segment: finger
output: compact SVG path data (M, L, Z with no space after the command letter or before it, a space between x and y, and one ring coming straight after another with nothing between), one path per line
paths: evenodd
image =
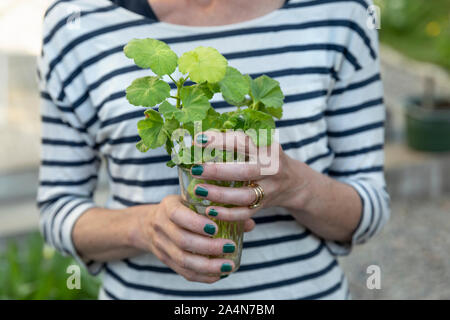
M180 228L173 223L173 227L169 227L168 230L170 239L181 249L187 251L198 254L214 256L218 256L227 253L233 253L236 249L236 244L232 240L219 238L215 239L208 237L202 236Z
M184 206L178 206L174 211L170 213L169 217L170 221L183 228L192 232L202 235L212 236L216 234L218 229L217 225L211 220L203 216L196 213L188 208Z
M196 135L194 141L195 145L215 149L231 151L237 151L238 153L257 156L257 148L248 135L247 135L242 131L232 131L222 132L209 130L209 131L202 132Z
M169 267L178 274L184 277L186 280L196 282L208 283L210 284L215 282L221 279L219 276L216 276L200 274L194 272L188 269L180 267L172 260L171 260L167 254L161 252L161 256L160 260L162 261Z
M234 187L223 187L214 185L206 184L197 184L194 189L196 196L205 198L213 202L236 205L239 206L248 206L256 201L257 197L256 193L254 189L250 187L232 188Z
M253 230L255 226L256 225L254 220L252 219L248 219L247 221L246 219L244 226L244 230L245 232L249 232Z
M244 181L259 180L263 178L261 174L260 165L256 162L239 162L223 163L217 162L219 163L212 163L196 164L191 168L191 172L193 176L200 177L203 179L217 180L230 181Z
M206 213L210 216L216 219L226 221L247 221L256 213L259 208L251 209L247 207L236 207L230 208L218 206L211 206L206 209Z

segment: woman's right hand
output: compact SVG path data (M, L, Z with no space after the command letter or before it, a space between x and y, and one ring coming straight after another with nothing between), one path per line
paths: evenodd
M223 254L225 245L233 245L236 251L236 243L228 239L212 239L213 235L217 233L218 226L211 220L204 216L198 214L188 208L181 203L181 197L176 195L169 195L162 200L153 210L149 210L149 206L140 206L137 223L131 236L133 245L141 250L150 251L161 261L189 281L212 283L220 279L221 275L229 274L236 268L232 260L217 258L209 258L204 256L218 256ZM250 231L254 226L253 219L245 222L245 230Z

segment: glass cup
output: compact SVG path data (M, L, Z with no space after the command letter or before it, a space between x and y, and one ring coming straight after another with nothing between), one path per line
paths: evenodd
M215 222L218 227L218 232L213 238L231 239L236 245L236 250L232 253L227 253L217 256L212 256L209 258L223 258L232 260L235 265L235 272L239 267L242 253L244 229L244 221L240 221L232 222L219 220L207 215L206 214L206 208L212 205L226 207L233 207L232 205L228 205L212 202L208 200L196 197L194 193L195 186L200 183L204 183L229 187L241 187L249 184L248 182L236 181L226 181L206 180L194 178L191 174L190 169L185 168L178 166L179 183L180 183L182 201L185 205L195 212L202 215L206 216Z

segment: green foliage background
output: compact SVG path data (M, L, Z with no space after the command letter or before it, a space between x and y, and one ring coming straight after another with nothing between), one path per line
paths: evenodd
M381 18L380 41L390 46L408 56L414 59L434 63L442 66L450 70L450 0L374 0L375 4L379 5L381 9Z
M0 251L0 299L29 299L34 300L47 299L52 300L56 299L60 300L81 299L96 299L100 284L100 279L89 275L84 268L81 268L82 272L81 277L81 289L68 290L66 283L70 274L66 273L67 266L77 263L72 258L64 257L48 247L44 247L44 243L40 234L36 232L30 235L23 241L11 241L6 245L6 249Z

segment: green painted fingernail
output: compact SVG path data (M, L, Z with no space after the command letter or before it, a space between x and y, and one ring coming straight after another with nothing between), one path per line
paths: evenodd
M202 144L204 144L208 142L208 137L204 134L200 134L199 136L198 134L196 141L197 139L197 143Z
M224 275L221 275L220 278L221 279L227 278L228 276L228 274Z
M203 166L199 165L194 165L191 170L192 174L195 175L199 176L202 175L203 171L204 171Z
M200 186L196 188L195 193L198 196L206 197L208 194L208 190Z
M235 246L232 244L225 244L223 247L223 253L233 253L235 250Z
M204 228L204 231L209 234L212 235L214 234L216 229L214 225L210 224L206 224Z
M221 268L221 272L230 272L232 269L232 265L228 263L224 263Z
M214 217L218 215L218 212L214 209L210 209L208 213L208 215L213 216L214 216Z

